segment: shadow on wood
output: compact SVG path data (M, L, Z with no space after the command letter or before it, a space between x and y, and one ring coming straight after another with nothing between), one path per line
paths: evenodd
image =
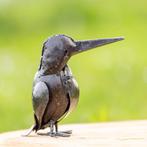
M114 122L107 123L87 124L83 124L65 125L61 125L59 129L62 130L67 130L71 129L73 130L73 134L69 137L59 137L55 138L47 136L40 136L33 133L28 137L23 137L21 136L26 130L4 133L0 134L0 146L4 146L2 147L9 146L22 147L26 146L37 147L43 146L42 147L72 147L72 146L77 147L83 147L87 146L88 147L109 146L116 147L120 146L124 147L125 146L147 146L147 121L143 120L145 121L134 121ZM45 130L43 131L47 131L49 130Z

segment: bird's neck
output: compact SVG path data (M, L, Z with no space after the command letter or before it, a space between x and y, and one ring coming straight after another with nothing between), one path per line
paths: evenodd
M38 72L41 73L39 74L43 76L48 75L56 74L60 74L60 72L64 71L65 67L67 67L67 65L64 65L63 68L54 67L52 66L50 67L44 66L43 65L39 67Z

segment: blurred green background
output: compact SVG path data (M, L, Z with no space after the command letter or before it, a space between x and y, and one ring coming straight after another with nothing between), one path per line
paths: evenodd
M92 50L78 55L72 58L69 63L81 89L79 105L76 110L60 123L78 123L122 120L147 119L147 33L147 0L141 0L137 1L129 0L111 0L107 1L101 0L77 0L73 1L65 0L60 1L42 0L0 0L0 132L19 129L28 128L33 124L33 115L31 99L32 83L34 75L38 68L41 52L42 44L48 36L55 34L66 34L77 40L88 39L114 37L121 36L125 36L125 41L119 42Z

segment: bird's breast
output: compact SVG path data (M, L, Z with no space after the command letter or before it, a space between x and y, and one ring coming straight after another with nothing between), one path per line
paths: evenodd
M74 77L73 76L71 71L69 67L66 65L66 66L62 72L61 71L61 76L63 84L65 88L70 100L70 104L68 112L69 113L75 109L78 103L79 97L79 89L78 84Z
M47 84L49 91L49 102L46 108L46 110L43 118L43 122L44 124L49 123L47 122L51 120L56 121L61 118L64 114L69 105L69 99L66 94L66 91L62 83L62 80L60 74L59 75L53 74L55 75L49 75L44 77L43 76L41 81L43 81Z

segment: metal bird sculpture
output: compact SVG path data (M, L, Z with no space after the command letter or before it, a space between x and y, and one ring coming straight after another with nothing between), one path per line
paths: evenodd
M79 90L78 85L75 79L72 74L70 69L67 64L71 56L75 55L82 52L101 46L118 41L123 40L123 37L105 39L101 39L81 41L76 41L69 37L65 35L54 35L46 40L43 45L42 52L39 69L35 75L33 83L32 101L33 105L34 113L34 117L35 123L25 135L29 135L33 131L37 131L46 127L50 127L50 132L47 134L53 137L54 136L62 136L64 137L69 136L73 132L69 131L59 132L58 129L58 122L66 116L72 111L74 110L77 105L79 97Z

